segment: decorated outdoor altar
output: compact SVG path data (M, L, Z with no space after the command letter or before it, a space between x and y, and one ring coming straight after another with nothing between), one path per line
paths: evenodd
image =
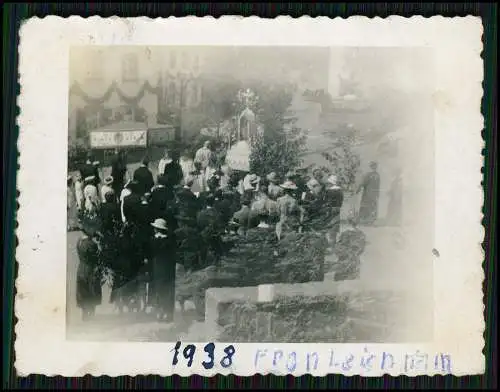
M263 126L258 123L258 119L254 111L259 97L249 89L238 92L238 100L241 109L235 119L236 121L235 128L226 135L228 149L226 157L226 163L232 171L250 172L250 157L253 146L257 138L262 137L264 132Z

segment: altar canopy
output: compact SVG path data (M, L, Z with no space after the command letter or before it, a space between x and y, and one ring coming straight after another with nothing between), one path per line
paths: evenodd
M226 157L226 163L230 169L248 172L250 171L250 157L253 143L258 136L263 133L263 128L257 121L257 117L254 112L250 109L251 103L256 101L257 98L254 93L248 90L239 93L239 97L240 101L244 102L244 108L237 117L236 132L236 141L234 145L230 145L232 144L231 136L229 139L229 148Z

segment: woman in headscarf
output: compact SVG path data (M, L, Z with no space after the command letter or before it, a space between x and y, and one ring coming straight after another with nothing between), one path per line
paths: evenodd
M84 183L84 190L83 188L84 196L84 205L83 216L82 220L85 224L89 224L96 225L98 217L98 211L100 204L100 199L98 195L98 191L95 182L95 176L90 176L85 178Z
M83 226L83 234L77 242L77 253L79 258L79 262L77 270L76 295L77 306L82 309L82 315L83 321L88 321L91 317L95 315L95 310L96 306L100 305L102 300L102 292L101 277L99 273L99 253L98 246L95 240L95 236L97 231L95 226L91 224L87 224Z
M67 231L75 231L78 227L78 210L76 198L73 185L73 178L70 176L68 176L67 181Z
M115 199L116 201L116 195L113 189L113 178L112 176L108 176L104 178L104 183L102 187L101 188L101 199L103 203L106 202L106 198L105 196L108 192L112 192Z
M173 233L168 229L166 220L159 218L150 224L154 230L154 234L151 247L152 251L151 255L153 283L153 291L156 297L157 311L157 319L165 322L174 322L175 298L176 258L176 242Z

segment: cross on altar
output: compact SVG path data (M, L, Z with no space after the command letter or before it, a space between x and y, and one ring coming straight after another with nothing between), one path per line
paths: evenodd
M254 93L248 87L247 89L241 92L240 93L240 99L247 107L250 106L250 100L256 98Z

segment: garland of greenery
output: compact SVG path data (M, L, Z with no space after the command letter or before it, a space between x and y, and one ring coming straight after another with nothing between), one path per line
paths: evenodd
M101 97L92 97L85 93L85 92L78 82L75 82L70 88L70 95L74 94L82 98L87 104L96 105L101 105L105 103L111 96L115 91L120 99L127 104L132 105L137 105L139 101L143 98L147 91L159 95L162 89L161 85L154 87L146 80L142 86L134 97L127 96L119 87L117 82L113 81L111 85Z

